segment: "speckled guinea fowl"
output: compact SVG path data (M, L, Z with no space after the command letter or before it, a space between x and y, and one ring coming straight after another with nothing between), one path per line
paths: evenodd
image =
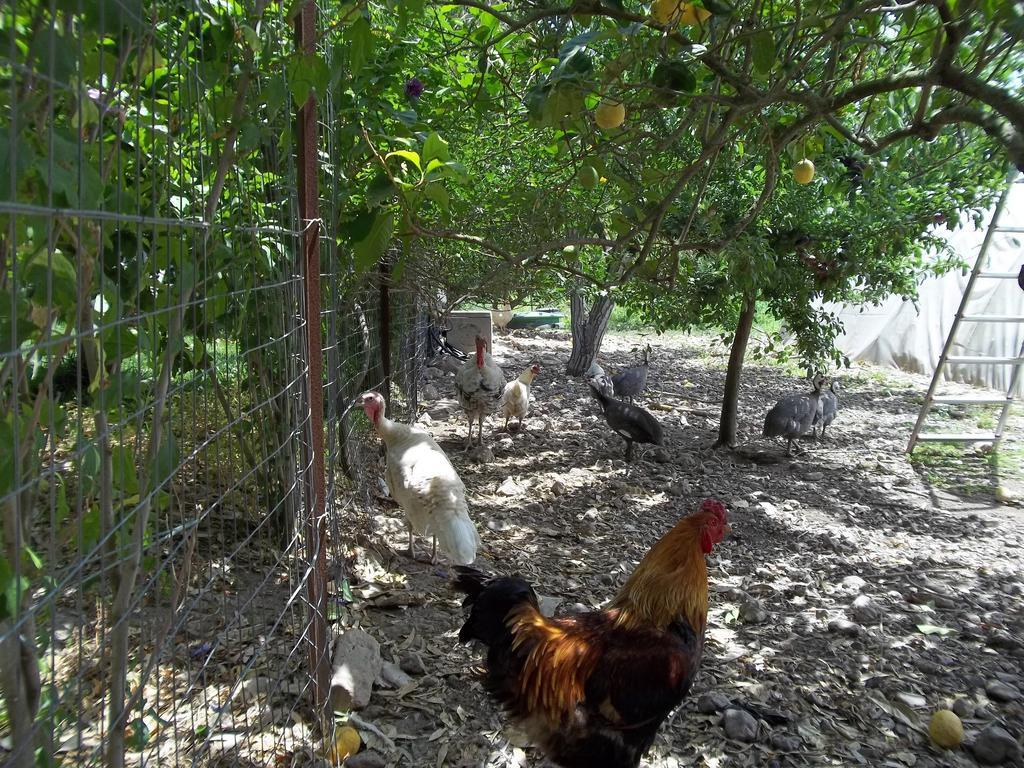
M584 378L589 382L594 382L603 393L609 397L614 397L615 394L612 380L595 360L584 374Z
M611 377L614 395L621 398L628 398L631 405L635 397L645 391L649 368L650 345L646 345L643 352L643 361L641 365L626 369Z
M839 386L838 382L832 382L828 390L822 392L818 402L818 407L812 424L812 428L821 427L820 437L824 438L825 428L833 422L836 416L839 405L838 397L839 391Z
M661 425L653 415L641 407L629 404L608 396L601 388L599 384L592 380L589 384L592 395L600 402L607 424L626 441L627 447L625 457L627 461L631 461L634 442L663 445L663 431Z
M823 387L826 381L825 376L817 375L814 380L814 388L810 393L789 395L779 400L766 416L762 433L764 437L784 437L787 441L787 456L792 456L793 441L811 430L818 409Z

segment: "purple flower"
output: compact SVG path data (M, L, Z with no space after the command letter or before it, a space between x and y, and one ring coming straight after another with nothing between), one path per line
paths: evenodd
M404 91L405 89L405 96L409 99L415 101L421 97L424 90L424 85L418 78L414 77L406 81Z

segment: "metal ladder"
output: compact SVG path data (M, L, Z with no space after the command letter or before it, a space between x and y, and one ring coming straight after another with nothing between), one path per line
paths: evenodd
M912 453L918 442L990 442L997 449L1003 436L1024 361L1024 343L1015 357L955 356L949 355L961 323L1024 323L1024 316L972 314L966 313L976 281L980 279L1018 279L1018 272L993 272L985 270L989 247L994 235L998 233L1024 233L1024 226L1001 226L1000 221L1014 184L1024 184L1024 178L1015 171L1010 174L1005 188L998 202L941 353L907 447L907 452ZM1007 365L1013 366L1006 394L1002 397L984 396L948 396L935 394L945 369L948 364ZM993 432L964 433L930 433L921 431L931 409L935 403L946 404L983 405L1000 406L1000 417Z

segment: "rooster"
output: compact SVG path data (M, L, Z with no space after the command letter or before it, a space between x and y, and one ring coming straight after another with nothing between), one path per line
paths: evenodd
M504 431L507 431L510 418L515 417L518 421L518 426L522 428L523 420L529 413L531 386L534 379L541 371L539 364L533 363L521 373L517 379L505 385L501 398L501 409L505 419Z
M384 415L385 406L383 398L378 392L367 392L362 395L362 407L385 446L387 463L385 478L391 497L404 509L409 535L408 557L415 559L414 532L433 538L431 562L435 562L438 544L454 563L464 565L474 562L480 540L474 525L468 514L465 486L447 457L428 432L419 427L394 422Z
M537 596L529 583L519 577L491 578L473 568L458 568L454 588L467 594L468 618L459 633L460 642L479 641L488 647L485 687L551 760L565 768L636 768L655 738L659 726L688 693L701 661L708 608L708 578L705 557L728 531L724 504L708 499L695 514L683 518L653 546L606 609L562 618L545 618L540 612Z
M475 420L479 426L479 442L483 443L482 429L484 420L487 414L494 411L500 403L506 382L501 369L493 361L486 351L486 340L477 335L475 357L467 360L456 374L455 383L457 398L469 421L468 445L473 445L472 428Z

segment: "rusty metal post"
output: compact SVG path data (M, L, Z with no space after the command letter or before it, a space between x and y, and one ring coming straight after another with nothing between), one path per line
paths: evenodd
M379 323L381 372L383 377L383 393L386 403L386 407L390 410L391 396L391 333L390 284L390 265L388 257L384 255L381 259L379 265Z
M327 642L326 609L326 481L323 412L323 381L319 236L320 230L318 178L318 143L317 96L312 91L298 112L297 141L299 212L302 229L302 246L304 265L304 300L307 352L307 389L310 412L307 451L306 504L306 550L309 568L307 587L309 614L306 636L309 644L309 671L314 683L314 702L318 712L323 712L329 700L330 670ZM307 54L315 53L316 35L316 6L314 0L306 0L295 20L297 49Z

